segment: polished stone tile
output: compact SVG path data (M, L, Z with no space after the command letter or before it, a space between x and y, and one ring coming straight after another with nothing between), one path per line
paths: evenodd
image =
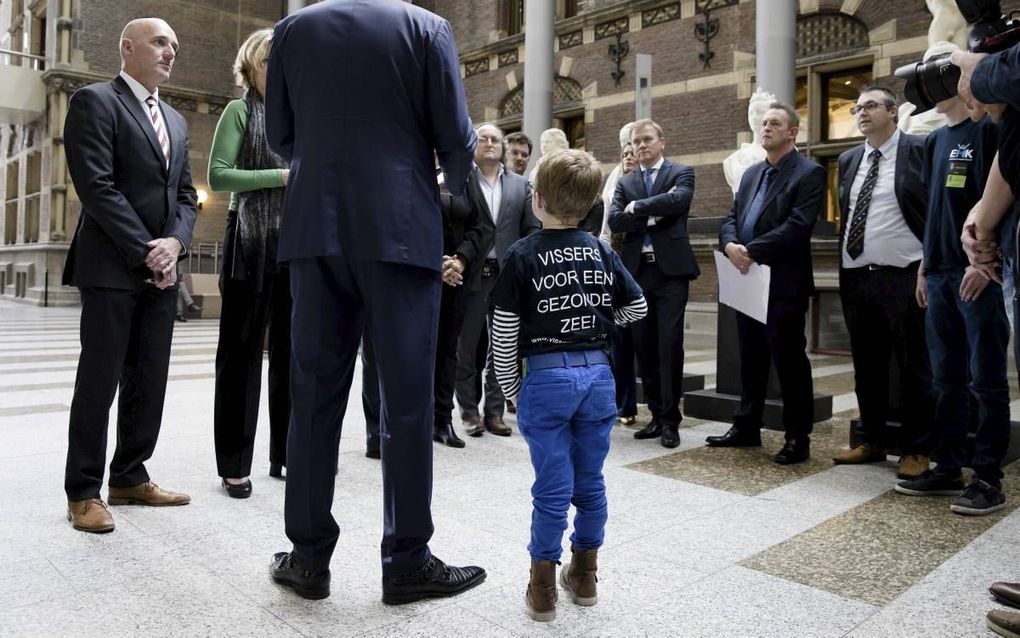
M1002 512L982 517L957 516L949 511L950 497L911 497L888 491L882 495L834 517L803 533L742 562L745 566L841 595L877 605L885 605L908 589L942 563L954 555L1017 507L1015 503ZM1017 485L1016 471L1011 470L1006 489Z
M578 636L611 637L622 636L675 636L694 637L743 636L789 638L838 638L875 612L875 607L739 567L732 567L719 573L691 583L669 588L668 596L659 604L649 605L590 630L571 633Z
M709 448L704 445L631 465L631 468L719 489L752 496L831 468L831 457L848 441L849 429L832 421L816 425L812 436L811 457L807 462L790 466L782 466L772 462L772 457L783 444L783 433L769 430L762 430L763 446L758 448Z

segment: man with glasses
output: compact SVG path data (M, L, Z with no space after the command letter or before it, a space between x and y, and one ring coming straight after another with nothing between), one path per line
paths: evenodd
M524 177L506 170L501 163L503 151L503 135L501 130L492 124L483 123L476 128L478 143L475 153L475 167L469 176L467 190L469 202L476 211L483 236L478 255L457 254L453 265L463 274L465 289L465 317L460 336L455 391L466 433L476 438L486 431L501 436L510 436L512 430L502 419L505 407L504 398L491 365L491 348L486 346L487 329L488 297L498 275L506 252L515 241L540 230L540 224L532 212L530 184ZM480 416L479 405L481 398L484 372L484 406ZM469 263L471 269L463 273Z
M898 444L902 452L897 471L898 478L916 478L928 470L930 449L929 434L933 417L934 398L931 389L932 377L925 337L925 314L915 301L916 279L921 260L928 196L923 184L924 138L899 132L897 96L886 88L865 86L851 111L866 142L839 156L839 202L843 227L840 239L840 295L851 344L860 417L861 443L833 458L836 464L859 464L887 460L883 433L893 405L900 405L901 421ZM899 372L900 396L890 396L890 358L895 358Z

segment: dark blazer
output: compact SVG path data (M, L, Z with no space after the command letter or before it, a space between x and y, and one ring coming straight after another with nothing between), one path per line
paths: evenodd
M63 276L64 285L132 290L142 288L151 274L143 262L152 239L173 236L179 238L186 249L190 245L196 216L195 193L191 179L186 121L178 112L160 99L159 106L166 124L171 149L169 171L148 114L120 75L109 82L93 84L76 91L70 101L63 132L69 173L83 207L68 254Z
M924 229L927 216L928 192L922 181L922 176L925 158L925 138L900 132L896 155L895 178L895 196L906 223L919 241L924 241ZM864 143L839 155L838 194L841 217L843 221L839 243L841 256L843 243L852 213L849 207L850 193L854 180L864 156L866 147Z
M456 195L451 194L444 184L439 187L443 220L443 255L461 255L468 261L465 278L470 275L474 258L484 246L491 245L494 229L491 223L484 225L479 221L479 211L472 203L466 192Z
M767 192L763 210L754 227L754 238L745 245L751 257L756 263L771 266L770 299L806 297L814 293L813 271L810 248L811 234L825 203L826 171L822 166L793 150L779 162L778 171ZM743 175L730 212L722 224L719 234L720 250L731 242L740 244L739 232L757 189L760 179L768 164L764 161L749 168Z
M335 255L418 266L438 271L441 267L443 240L440 207L433 158L436 152L450 192L459 195L472 165L476 137L468 116L453 32L448 21L408 3L370 0L314 4L280 21L274 31L265 96L267 141L291 165L280 235L279 260ZM331 43L328 53L321 49L323 42Z
M694 256L687 230L687 222L694 193L695 175L691 167L665 160L656 174L651 197L647 196L641 170L635 170L620 178L609 211L609 227L612 232L626 232L620 252L623 263L631 274L636 276L640 265L643 239L646 232L650 232L657 263L666 275L695 279L701 273ZM635 202L633 215L622 212L631 201ZM649 217L660 217L652 228L647 226Z
M532 185L527 179L507 170L500 176L502 191L499 213L495 224L479 182L480 176L476 169L469 176L467 186L467 196L472 206L477 212L477 221L482 230L482 239L477 246L477 252L473 254L463 254L473 266L465 278L465 284L468 290L479 290L482 269L478 266L494 245L497 258L502 266L507 251L516 241L540 230L541 224L532 212Z

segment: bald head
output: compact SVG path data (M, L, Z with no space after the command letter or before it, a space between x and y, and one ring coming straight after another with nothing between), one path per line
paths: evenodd
M175 32L164 20L157 18L141 18L130 21L123 29L120 41L120 54L122 62L122 70L138 81L151 92L155 91L156 86L169 78L179 45Z

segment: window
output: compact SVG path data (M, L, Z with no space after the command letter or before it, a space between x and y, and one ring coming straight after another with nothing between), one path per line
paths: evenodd
M576 114L571 114L558 117L557 127L565 132L570 148L575 149L584 149L586 144L585 135L585 116L583 112Z
M557 0L557 19L565 19L575 17L578 13L578 0Z
M798 69L796 84L796 108L801 119L801 127L796 141L802 152L827 168L829 185L824 215L816 232L840 232L840 215L838 203L838 154L860 143L861 136L856 127L856 122L849 110L855 103L861 87L872 80L872 63L870 59L858 59L806 66Z
M523 30L524 24L524 6L525 0L503 0L503 25L508 36L520 34Z

